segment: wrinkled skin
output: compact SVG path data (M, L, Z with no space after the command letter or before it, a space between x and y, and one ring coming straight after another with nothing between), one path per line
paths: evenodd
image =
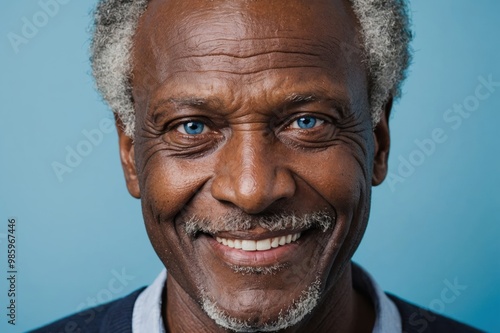
M371 332L374 316L372 304L352 288L350 260L362 237L368 220L371 186L379 184L385 178L389 145L387 118L391 105L389 100L382 120L374 131L372 126L368 101L369 81L359 52L344 53L342 45L360 48L357 22L347 1L338 0L324 1L219 1L185 0L171 1L153 0L140 21L134 41L132 86L137 117L134 141L125 136L117 120L121 157L129 192L141 200L146 228L154 249L168 270L166 301L162 309L165 324L170 332L224 332L199 306L202 289L230 316L258 325L273 321L319 276L322 291L319 303L309 316L285 332ZM186 218L194 216L210 219L233 213L245 213L255 217L291 211L299 215L320 210L327 211L336 218L335 226L324 233L316 229L304 231L302 237L279 255L265 261L267 266L273 261L286 266L273 275L235 273L228 263L235 258L225 256L224 250L209 234L187 235L183 227ZM221 236L260 239L269 232L257 226L252 229L226 233ZM185 134L183 125L191 120L204 123L203 133L194 135ZM299 128L297 119L304 116L315 117L316 125L307 129ZM260 262L241 257L245 264L258 266Z

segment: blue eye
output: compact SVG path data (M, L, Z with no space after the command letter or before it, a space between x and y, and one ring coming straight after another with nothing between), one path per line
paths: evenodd
M206 132L206 127L204 123L199 121L190 121L180 125L177 129L179 131L184 134L193 135L197 135Z
M310 129L315 127L317 125L321 125L324 121L315 117L309 116L304 116L295 120L291 125L292 128L306 129Z

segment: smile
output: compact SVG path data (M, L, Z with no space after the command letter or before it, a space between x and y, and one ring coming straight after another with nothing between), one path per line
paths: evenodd
M217 242L221 244L230 248L239 249L246 251L264 251L269 250L272 248L277 248L295 241L301 237L301 233L295 233L276 237L268 238L260 240L236 239L223 238L221 237L216 237Z

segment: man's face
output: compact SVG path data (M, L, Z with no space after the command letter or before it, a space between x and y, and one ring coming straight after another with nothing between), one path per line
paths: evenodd
M134 145L121 133L122 152L129 190L135 197L141 197L146 228L154 248L168 270L169 276L193 300L212 304L220 313L257 327L274 322L298 301L318 281L321 296L334 289L362 236L367 223L373 172L377 173L377 132L373 132L368 103L368 80L358 52L344 52L359 47L356 20L347 2L339 0L323 1L169 1L153 0L141 18L134 40L134 66L132 82L137 116ZM326 231L313 224L288 223L295 217L325 216L318 213L326 214L332 223ZM293 234L300 234L300 239L289 241ZM251 251L254 246L264 249Z

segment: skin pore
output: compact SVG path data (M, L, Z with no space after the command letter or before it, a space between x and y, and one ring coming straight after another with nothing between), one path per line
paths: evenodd
M254 0L250 1L152 0L141 18L134 40L132 85L136 115L136 129L134 141L125 135L118 120L120 152L129 192L141 200L146 229L155 250L168 270L163 316L167 332L227 332L200 305L209 299L225 317L246 325L246 331L259 331L269 327L295 307L305 292L317 283L319 292L314 308L297 323L281 332L370 332L374 321L373 305L352 288L350 260L362 237L368 220L371 186L381 183L386 175L389 135L386 116L373 130L368 101L369 81L359 53L342 54L342 42L360 48L357 21L347 1ZM246 251L221 244L217 239L256 241L281 237L300 233L300 238L285 245L262 251ZM332 223L326 231L314 223L271 222L285 215L291 221L319 213L328 215ZM185 232L188 223L197 232ZM271 268L272 274L263 274L263 268Z

